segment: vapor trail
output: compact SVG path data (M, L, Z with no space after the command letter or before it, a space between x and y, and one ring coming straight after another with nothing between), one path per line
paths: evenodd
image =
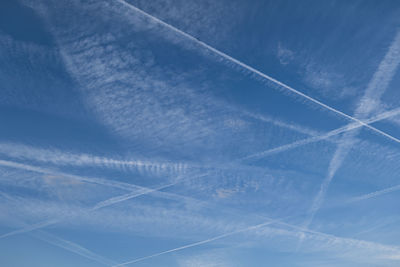
M182 250L193 247L208 243L216 240L220 239L240 233L248 231L257 229L273 223L275 222L273 221L269 221L264 223L263 223L249 227L235 231L216 236L205 240L196 242L183 246L168 250L158 253L154 254L144 257L129 261L119 264L112 266L113 267L123 266L135 263L152 258L165 254L171 253L177 251Z
M107 266L111 266L115 264L115 262L95 253L75 243L61 238L46 232L40 231L38 231L30 234L32 235L36 238L46 242L52 245L56 246L84 257L90 259Z
M320 135L310 137L274 148L264 151L249 155L241 159L244 160L262 157L267 156L289 150L300 146L319 141L324 140L330 137L362 127L359 123L352 123ZM400 114L400 108L396 108L382 113L376 116L371 118L363 121L369 124L377 122Z
M172 183L168 184L157 187L152 189L148 188L143 189L139 192L136 191L134 192L110 198L104 201L102 201L93 206L88 212L92 212L102 208L110 206L118 203L154 192L158 192L163 189L170 187L179 183L183 181L187 181L188 179L182 179ZM27 233L36 230L44 228L48 226L56 224L63 221L65 218L57 218L59 219L54 219L42 222L35 224L19 229L9 232L0 236L0 239L18 234ZM194 179L198 178L203 177L210 173L205 173L195 176L191 177L190 179Z
M309 96L278 80L240 61L209 45L187 33L157 18L147 13L133 5L122 0L115 0L122 4L161 25L187 38L201 46L209 50L227 60L263 78L277 85L286 89L291 92L308 100L322 107L350 120L358 123L386 137L395 142L400 143L400 139L398 139L374 127L369 125L363 121L347 114L332 107L314 98Z
M396 72L397 68L400 63L400 31L398 31L388 50L369 83L364 94L359 103L353 116L364 119L370 115L370 113L378 108L381 97L387 88L393 77ZM341 166L345 158L356 141L355 138L359 131L351 131L353 132L348 132L341 138L341 142L338 146L329 164L327 175L323 181L310 209L310 214L305 223L306 228L309 226L313 219L313 218L320 208L323 202L329 186L337 171Z
M384 189L369 193L361 196L355 197L350 200L350 202L355 202L368 199L377 197L381 195L382 195L396 191L400 190L400 185L395 185L397 186L394 186Z

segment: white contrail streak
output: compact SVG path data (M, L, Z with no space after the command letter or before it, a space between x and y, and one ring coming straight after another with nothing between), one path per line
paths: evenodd
M148 194L152 192L157 191L168 188L178 183L179 182L174 182L176 183L173 183L157 187L158 188L150 189L151 188L144 190L145 191L139 193L135 192L126 194L111 198L101 202L97 203L91 210L92 211L98 210L98 209L112 205L121 202L140 196Z
M31 233L31 235L38 239L39 239L48 243L52 245L57 246L71 252L84 257L90 259L107 266L111 266L117 264L113 261L95 253L75 243L61 238L46 232L42 231L36 231L38 232Z
M171 199L183 199L190 200L189 198L171 193L164 192L155 190L145 187L129 183L99 178L87 177L69 174L53 170L38 167L26 164L17 163L12 161L0 160L0 166L2 166L19 169L50 175L63 177L82 182L91 184L95 184L112 187L125 190L126 191L131 191L129 194L139 193L149 191L148 193L152 193L159 197ZM193 179L198 177L202 177L209 174L209 172L197 175L190 178ZM177 177L181 177L181 175Z
M297 233L302 233L316 236L324 239L330 241L328 242L334 244L339 242L348 245L359 247L369 248L374 249L379 249L392 252L396 254L396 255L400 253L400 248L395 246L389 246L367 241L350 238L337 237L337 236L307 229L303 227L297 226L277 220L270 219L269 221L256 225L220 235L211 238L168 250L132 260L112 266L112 267L116 267L128 265L132 264L152 258L166 254L171 253L193 247L208 243L217 240L240 233L258 229L264 227L268 225L275 224L288 227Z
M183 246L168 250L158 253L154 254L144 257L129 261L119 264L112 266L113 267L123 266L135 263L152 258L162 255L178 251L197 246L211 242L217 240L230 236L244 232L254 230L265 226L274 223L274 221L269 221L264 223L263 223L249 227L239 230L231 232L216 236L215 237L200 241Z
M360 196L352 198L349 202L355 202L364 200L377 197L382 195L386 194L400 190L400 185L395 185L397 186L394 186L384 189L373 192Z
M263 157L278 153L292 149L300 146L319 141L324 140L330 137L362 127L359 123L352 123L328 132L320 135L314 136L307 138L274 148L264 151L249 155L240 160L245 160L255 158ZM400 114L400 108L396 108L389 111L384 112L376 116L366 120L364 121L369 124L383 120Z
M187 33L147 13L133 5L122 0L115 0L140 14L169 29L187 38L201 46L209 50L227 60L234 63L239 66L287 90L312 102L322 107L350 120L358 123L386 137L395 142L400 143L400 140L368 124L361 120L351 116L317 100L301 92L282 82L281 82L270 76L265 74L258 70L228 55L201 41Z
M161 174L170 172L177 173L182 173L188 168L187 164L178 162L158 162L142 160L121 160L96 156L88 154L67 153L54 149L45 149L14 143L0 143L0 153L12 158L33 160L33 161L49 163L59 165L87 166L109 168L120 170L135 170L141 172L147 172Z
M25 226L24 230L29 229L29 233L34 230L38 230L29 234L41 240L53 245L57 246L74 253L93 260L103 264L109 266L116 264L115 262L108 259L100 255L98 255L87 249L77 244L70 241L65 240L58 237L49 233L37 229L39 229L55 223L57 221L53 220L54 221L50 221L29 226ZM0 195L4 197L8 200L13 202L17 202L15 198L11 197L7 194L0 192ZM26 225L25 223L19 222L17 224ZM10 235L6 235L0 236L2 238ZM20 231L21 234L24 231Z
M400 62L400 31L398 31L385 56L379 65L370 82L369 82L365 92L360 102L355 111L355 117L364 119L370 115L370 113L377 109L382 95L386 90L395 73ZM358 133L358 131L351 131L353 132L348 132L342 137L342 141L338 146L329 164L328 173L321 185L320 189L315 198L310 209L310 215L305 224L306 228L307 228L320 208L323 202L329 186L337 171L341 166L345 158L356 141L355 142L355 137Z
M0 239L15 235L29 232L43 228L54 224L60 221L61 220L49 220L51 221L47 221L38 223L16 230L9 232L0 236Z
M160 186L152 189L150 188L146 188L137 193L137 191L130 193L111 198L100 202L93 206L88 212L92 212L102 208L106 207L141 196L149 194L153 192L158 192L163 189L170 187L179 183L183 181L187 181L189 179L181 179L176 182L165 185ZM0 239L18 234L27 233L36 230L44 228L48 226L56 224L63 221L63 218L55 219L39 223L15 230L0 236ZM194 179L206 176L210 173L206 173L191 177L190 179Z
M25 170L49 175L64 177L68 178L82 182L102 185L121 189L126 190L140 190L144 188L137 186L132 184L99 178L92 178L79 176L50 170L25 164L18 163L4 160L0 160L0 166L2 166Z

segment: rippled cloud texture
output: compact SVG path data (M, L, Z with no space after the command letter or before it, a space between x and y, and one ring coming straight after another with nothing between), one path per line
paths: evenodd
M295 1L91 0L4 0L0 4L0 197L0 266L325 266L400 266L399 200L400 196L400 70L400 4L396 1Z

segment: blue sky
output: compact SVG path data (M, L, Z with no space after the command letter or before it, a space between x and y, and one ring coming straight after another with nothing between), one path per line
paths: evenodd
M400 90L400 4L396 1L269 1L120 0L61 1L2 0L0 6L0 260L2 266L330 266L400 266L399 200L400 196Z

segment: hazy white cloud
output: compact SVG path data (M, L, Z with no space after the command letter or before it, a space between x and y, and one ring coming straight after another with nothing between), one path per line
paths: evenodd
M290 63L293 60L294 56L295 53L291 50L287 48L286 48L280 43L278 43L277 52L277 56L279 60L282 65L286 65Z
M17 143L4 143L0 143L0 154L13 158L21 160L26 160L50 164L59 165L85 167L93 167L108 168L123 171L135 171L152 175L175 174L184 173L188 168L187 163L179 163L164 161L153 161L133 159L135 160L128 160L102 157L83 153L77 153L61 151L57 149L51 148L46 149Z

